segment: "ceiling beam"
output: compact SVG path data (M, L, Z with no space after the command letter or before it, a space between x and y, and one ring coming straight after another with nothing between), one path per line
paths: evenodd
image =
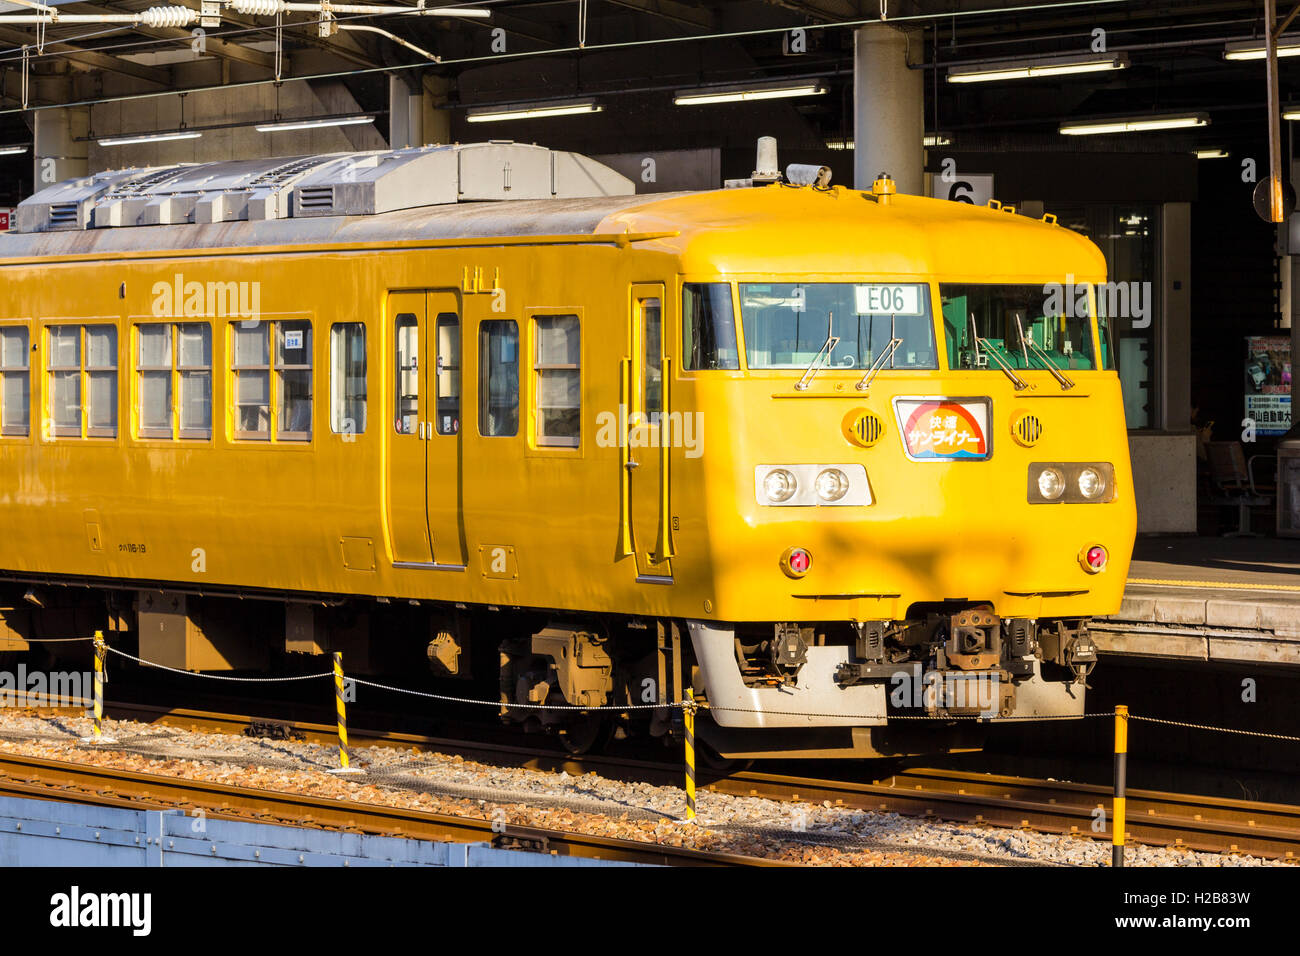
M711 11L676 0L609 0L614 5L635 10L675 22L706 30L713 29L715 19Z
M119 74L159 86L169 86L173 81L169 70L139 64L114 56L73 44L51 40L45 44L46 55L53 53L73 62L82 64L90 68ZM19 47L24 45L32 46L33 36L23 31L0 27L0 41L10 42Z

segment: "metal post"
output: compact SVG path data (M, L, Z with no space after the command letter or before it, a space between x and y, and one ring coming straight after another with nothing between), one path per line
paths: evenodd
M97 743L102 736L103 696L103 678L105 647L102 632L97 630L94 636L94 668L93 691L93 738Z
M1128 707L1123 705L1116 705L1115 710L1114 775L1114 788L1112 813L1113 833L1112 862L1113 867L1122 868L1124 864L1124 855L1126 820L1126 780Z
M93 728L91 736L80 738L82 743L116 743L115 739L102 735L102 725L104 702L103 686L105 681L105 665L107 648L102 631L97 630L94 635L93 650L94 654L93 667L93 697L92 704Z
M336 697L337 724L339 740L339 752L340 764L339 771L349 773L352 769L349 764L345 701L345 683L341 660L341 652L333 652L333 668Z
M1285 218L1283 205L1280 118L1281 111L1278 76L1276 18L1276 0L1265 0L1265 50L1267 107L1268 113L1270 222L1282 223Z
M685 733L685 747L687 822L694 822L696 818L695 757L695 715L696 707L692 688L686 688L683 710Z

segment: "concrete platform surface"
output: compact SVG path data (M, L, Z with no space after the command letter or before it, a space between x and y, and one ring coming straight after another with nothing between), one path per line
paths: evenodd
M1128 656L1225 663L1300 666L1300 540L1269 538L1213 538L1189 536L1151 536L1138 539L1121 612L1096 622L1093 632L1101 652Z

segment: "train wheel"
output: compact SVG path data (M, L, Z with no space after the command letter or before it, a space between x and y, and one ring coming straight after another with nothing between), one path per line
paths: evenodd
M573 755L581 755L603 747L612 733L612 724L603 714L581 714L560 729L557 733L566 750Z
M696 754L698 762L714 774L722 776L742 772L750 768L754 762L750 759L738 758L727 758L722 755L708 743L697 738Z

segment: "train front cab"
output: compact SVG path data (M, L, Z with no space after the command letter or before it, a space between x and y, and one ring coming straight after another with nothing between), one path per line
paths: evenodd
M825 276L782 280L761 276L682 283L682 361L690 402L702 417L710 451L698 461L701 499L673 509L706 514L712 614L694 614L688 625L715 748L734 755L780 752L810 756L891 754L971 744L976 722L943 720L956 717L1057 717L1083 714L1085 678L1097 659L1086 621L1118 610L1136 526L1122 405L1105 318L1097 322L1095 280L1078 283L1065 309L1049 297L1056 276L1027 276L1008 281L919 281L913 276Z

